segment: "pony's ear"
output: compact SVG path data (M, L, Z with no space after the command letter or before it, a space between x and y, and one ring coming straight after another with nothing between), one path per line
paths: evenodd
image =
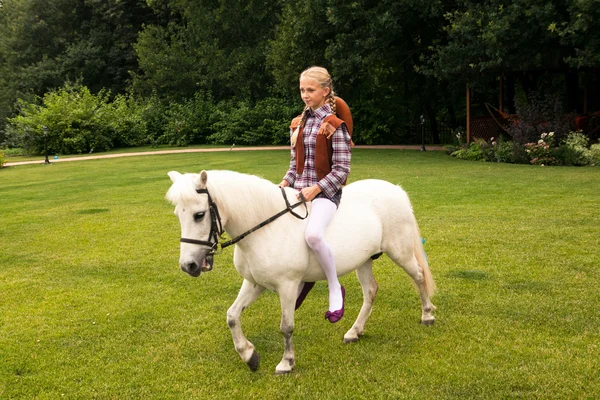
M182 174L176 171L171 171L167 173L169 177L173 183L177 180L182 176Z
M199 176L199 181L198 179L197 185L203 188L206 188L207 184L208 175L206 171L204 170L202 170Z

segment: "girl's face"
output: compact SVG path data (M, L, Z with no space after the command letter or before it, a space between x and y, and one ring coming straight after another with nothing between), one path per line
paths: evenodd
M301 97L305 104L313 110L315 110L323 106L328 96L330 91L330 87L321 87L318 82L309 78L303 77L300 80L300 91Z

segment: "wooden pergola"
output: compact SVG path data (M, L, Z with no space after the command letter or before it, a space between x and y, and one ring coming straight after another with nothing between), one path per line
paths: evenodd
M472 108L472 94L469 82L466 82L466 140L469 144L474 137L481 137L488 140L495 133L485 134L478 132L473 132L478 128L492 132L496 129L496 134L501 128L491 115L488 117L472 117L471 106ZM584 118L589 115L589 99L590 91L587 76L584 75L583 85L582 88L580 113ZM505 78L504 73L499 73L498 98L498 105L497 109L501 112L504 112L505 96L504 90L505 86ZM590 72L600 77L599 70L595 69L588 71L582 71L560 70L551 72L571 73L575 73L575 80L572 82L567 81L567 90L574 90L579 91L578 80L577 82L579 72ZM569 87L569 85L574 86L576 87Z

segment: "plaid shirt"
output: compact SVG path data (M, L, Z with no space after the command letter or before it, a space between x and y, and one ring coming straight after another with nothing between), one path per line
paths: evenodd
M321 190L323 195L338 205L341 197L341 189L350 171L351 149L351 140L345 124L340 125L334 133L332 137L333 154L332 161L331 172L320 181L318 180L315 165L315 149L317 133L324 119L333 112L327 102L325 105L316 110L310 110L303 129L303 133L305 156L305 161L303 173L299 177L296 173L296 154L294 146L291 147L291 159L288 171L284 178L293 187L298 190L317 184ZM322 197L320 193L317 197Z

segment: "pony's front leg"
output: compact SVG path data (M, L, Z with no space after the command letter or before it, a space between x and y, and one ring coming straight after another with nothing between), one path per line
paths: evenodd
M260 355L256 352L252 343L245 337L241 328L241 313L252 303L256 300L265 289L264 287L252 283L244 279L243 283L237 298L227 312L227 323L231 332L235 348L242 359L249 367L253 372L258 369L260 362Z
M284 338L284 353L281 361L276 368L276 374L283 374L291 372L295 364L295 355L292 337L294 328L294 321L295 305L297 293L298 283L297 283L282 285L278 290L282 313L280 328Z

